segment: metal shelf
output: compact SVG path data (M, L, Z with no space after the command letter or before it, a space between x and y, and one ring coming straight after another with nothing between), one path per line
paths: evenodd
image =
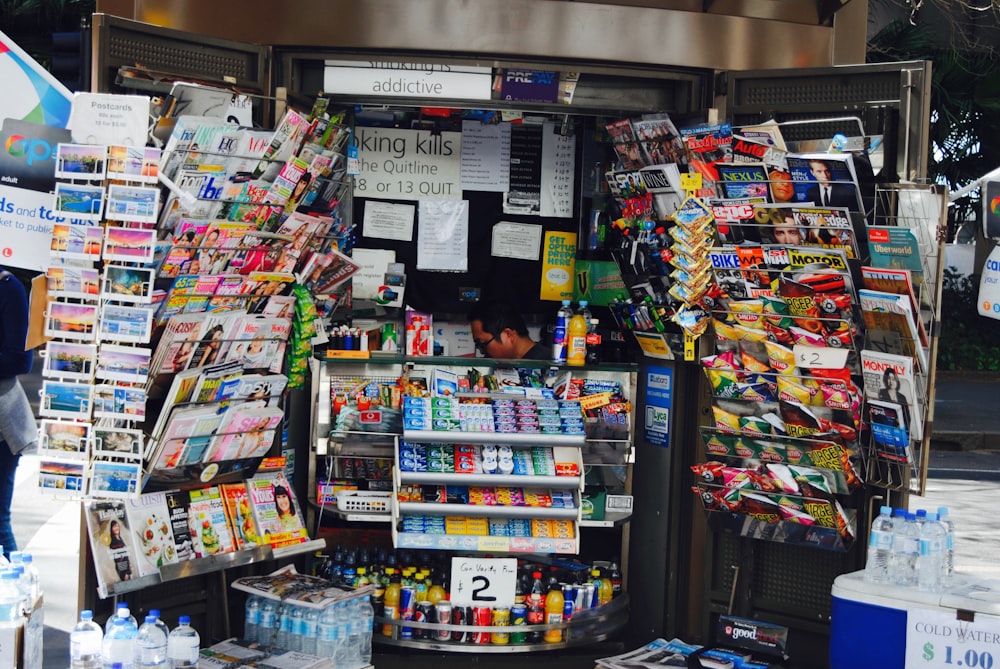
M434 516L453 516L499 518L558 519L563 519L576 521L579 516L579 509L575 507L571 508L562 508L526 506L476 505L472 504L428 503L400 502L398 505L400 514Z
M443 485L465 485L491 487L502 486L529 488L573 489L578 491L582 478L578 476L503 475L497 474L465 474L453 473L400 471L399 478L402 483L432 484Z
M533 446L566 446L581 447L586 443L586 434L577 435L528 433L471 432L449 431L414 430L404 431L403 440L414 443L492 444L524 445Z

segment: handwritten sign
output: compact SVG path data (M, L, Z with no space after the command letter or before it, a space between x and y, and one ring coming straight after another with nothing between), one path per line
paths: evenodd
M478 558L454 557L452 561L451 581L451 600L455 605L468 606L511 607L514 602L517 574L517 560L513 558L490 559Z
M793 354L798 367L809 369L840 369L846 367L848 352L847 348L820 347L804 345L794 345Z

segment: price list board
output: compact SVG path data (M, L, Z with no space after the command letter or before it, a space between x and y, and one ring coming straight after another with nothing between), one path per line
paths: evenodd
M956 612L917 609L908 611L905 653L905 669L954 669L959 667L973 669L991 669L1000 662L1000 617L976 613L973 621L959 620Z

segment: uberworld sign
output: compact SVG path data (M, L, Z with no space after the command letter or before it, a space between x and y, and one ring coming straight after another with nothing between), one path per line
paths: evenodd
M492 87L492 68L421 63L374 61L344 61L330 60L325 62L324 81L324 92L344 95L431 98L456 98L486 100L490 99Z

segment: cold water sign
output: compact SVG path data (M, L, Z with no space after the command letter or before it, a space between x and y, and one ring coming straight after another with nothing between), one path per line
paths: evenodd
M461 199L460 177L461 159L461 133L447 131L432 135L431 131L359 127L354 133L359 157L359 173L355 181L355 195L359 197L401 200Z
M650 444L665 447L669 447L669 421L672 402L672 369L667 367L649 366L647 370L646 387L646 400L644 422L645 440Z

